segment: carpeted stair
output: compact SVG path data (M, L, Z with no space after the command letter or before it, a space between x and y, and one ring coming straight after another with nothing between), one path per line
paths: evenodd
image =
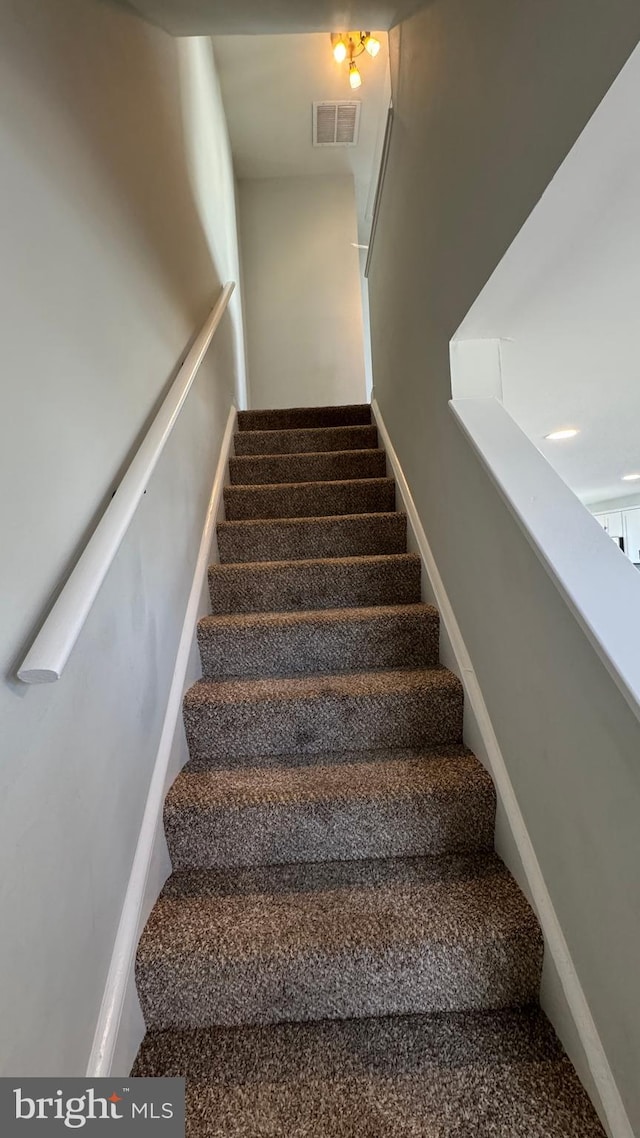
M314 560L339 556L343 558L405 553L406 547L406 515L396 511L389 513L373 513L331 517L280 519L240 522L223 522L218 527L218 544L222 563L235 563L288 560ZM213 576L218 567L212 567Z
M413 604L321 610L238 614L205 618L199 623L198 638L203 674L208 679L251 676L257 677L356 671L370 669L437 666L438 660L438 639L439 625L437 611L429 605Z
M165 829L174 870L146 925L137 953L137 986L148 1029L133 1074L188 1076L188 1138L247 1136L490 1138L603 1138L599 1122L552 1030L537 1006L543 943L535 915L492 847L496 797L488 773L462 742L463 694L459 679L438 663L438 613L421 601L420 558L406 552L406 517L395 509L395 489L367 406L240 412L218 540L220 563L210 566L211 613L197 629L204 678L185 693L184 716L190 759L166 796Z
M420 601L420 561L418 555L405 553L392 555L372 555L246 563L212 565L209 571L212 610L213 614L253 612L291 611L306 607L315 609L416 603Z

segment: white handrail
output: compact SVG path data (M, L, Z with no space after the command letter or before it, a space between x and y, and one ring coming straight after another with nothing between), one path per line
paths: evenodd
M227 282L183 363L170 389L116 491L42 627L17 674L21 681L31 684L54 682L60 678L86 619L122 541L155 467L175 424L207 350L228 304L236 282Z

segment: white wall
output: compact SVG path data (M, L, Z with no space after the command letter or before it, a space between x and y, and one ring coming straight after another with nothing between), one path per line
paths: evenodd
M638 298L640 291L640 47L635 51L602 101L456 333L455 340L499 341L499 369L503 404L573 490L585 503L634 493L634 486L623 482L622 474L640 470L640 442L637 427L639 405ZM565 425L577 426L581 433L569 442L559 443L545 440L546 433ZM482 394L483 380L475 357L474 389L456 390L454 374L454 395Z
M239 181L240 219L249 380L253 408L340 404L365 401L363 329L358 250L351 245L358 242L354 185L351 176L257 179Z
M211 248L229 229L230 158L220 115L217 120L219 177L211 175L219 207L202 220L187 172L180 86L191 48L173 41L118 7L75 0L22 0L0 5L0 69L4 94L0 122L0 335L3 355L0 430L0 653L2 658L0 792L0 913L0 1069L4 1075L83 1074L86 1067L162 722L222 431L234 393L234 324L226 317L59 684L28 688L14 679L15 669L109 496L228 272L234 244ZM183 109L189 126L193 101Z
M640 10L634 0L592 0L587 21L580 0L513 5L509 0L434 0L391 34L394 127L369 281L375 394L407 480L475 671L524 821L583 990L633 1128L640 1128L640 1099L637 1076L640 1041L640 989L636 978L640 917L635 903L640 852L640 724L455 422L448 405L451 393L448 346L455 332L637 42L640 31ZM544 1000L591 1091L596 1086L563 1010L561 991L547 985ZM606 540L585 515L597 540Z

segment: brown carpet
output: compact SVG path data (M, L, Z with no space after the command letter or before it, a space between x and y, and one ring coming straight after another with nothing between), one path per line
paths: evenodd
M187 1076L187 1138L441 1138L603 1138L603 1132L587 1098L546 1019L536 1008L492 1012L323 1021L254 1027L148 1032L133 1073L140 1076Z
M348 558L377 555L402 554L406 549L407 520L405 514L393 511L388 513L374 513L308 518L263 519L220 523L217 528L219 556L222 563L304 560L327 558Z
M421 600L420 559L406 551L406 518L398 511L368 406L241 412L225 498L226 519L218 528L220 562L209 570L212 613L197 630L204 677L185 694L184 717L190 760L166 796L165 829L174 870L148 920L138 951L135 977L148 1030L132 1073L139 1076L186 1075L188 1083L188 1138L286 1136L317 1138L602 1138L603 1130L552 1030L537 1006L543 949L538 920L493 848L495 792L487 772L462 743L463 691L457 677L438 663L438 613Z

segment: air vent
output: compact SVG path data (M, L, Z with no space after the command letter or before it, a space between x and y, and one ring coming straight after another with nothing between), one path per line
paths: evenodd
M361 105L360 101L325 101L313 103L313 146L355 146L358 141L359 122Z

